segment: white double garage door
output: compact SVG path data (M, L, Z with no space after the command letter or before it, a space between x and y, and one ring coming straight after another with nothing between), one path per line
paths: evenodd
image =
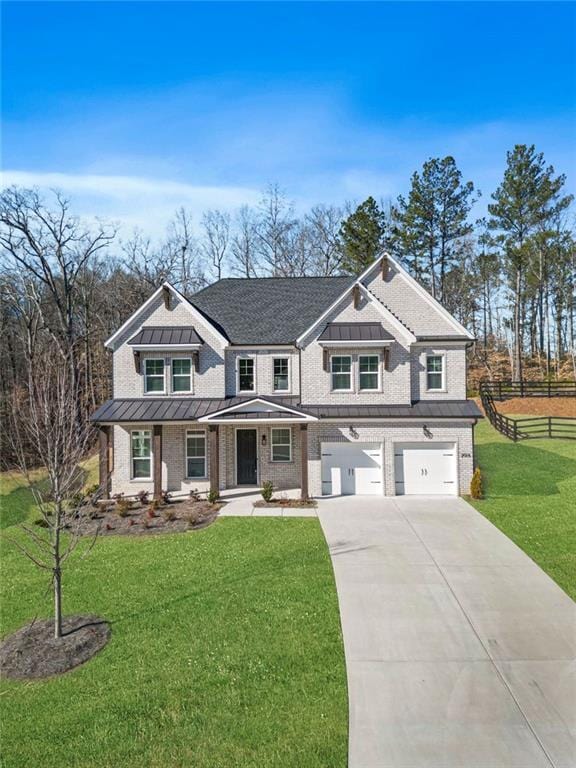
M451 442L428 442L394 443L394 482L396 495L456 495L458 491L457 474L457 457L456 444ZM384 452L382 443L323 442L321 446L322 486L324 495L384 495Z

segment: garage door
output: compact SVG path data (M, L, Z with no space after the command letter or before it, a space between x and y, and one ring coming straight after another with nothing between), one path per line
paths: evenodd
M396 495L456 495L458 491L456 471L456 447L454 443L407 443L395 445L395 475Z
M322 486L324 495L339 494L349 495L353 494L364 495L383 495L382 445L378 443L321 443L322 465Z

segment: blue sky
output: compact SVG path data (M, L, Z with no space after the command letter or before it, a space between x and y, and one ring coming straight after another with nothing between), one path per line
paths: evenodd
M265 184L278 181L298 206L373 196L391 198L407 190L410 174L430 156L454 155L466 178L473 179L487 200L502 174L506 151L515 143L535 143L557 170L567 173L569 190L575 187L576 6L572 3L502 2L308 3L4 2L3 7L3 163L5 181L59 187L69 194L81 214L114 217L127 229L135 225L159 232L174 209L183 203L198 216L205 207L233 208L243 203L256 203Z

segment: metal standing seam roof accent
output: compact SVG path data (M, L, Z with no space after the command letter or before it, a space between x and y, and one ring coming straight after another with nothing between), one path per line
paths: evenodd
M381 323L362 322L346 322L342 323L328 323L319 337L317 341L389 341L395 339L392 335L384 329Z
M141 330L128 340L128 345L192 345L203 344L203 340L198 334L193 326L170 326L166 327L148 326L143 326Z
M297 398L261 398L272 404L282 405L294 409L297 413L275 412L273 418L286 419L297 418L299 414L325 418L357 419L368 418L419 418L434 419L483 418L483 414L473 400L454 401L420 401L411 405L300 405ZM205 399L183 398L149 398L109 400L97 409L90 419L94 422L111 422L115 423L138 422L194 421L201 417L227 409L233 406L254 401L255 397L247 398ZM270 412L233 412L217 417L229 419L231 421L252 418L260 419L271 418Z

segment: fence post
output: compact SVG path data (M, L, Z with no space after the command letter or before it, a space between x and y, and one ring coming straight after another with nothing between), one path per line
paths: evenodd
M520 381L520 396L523 397L524 397L524 383L522 378Z
M552 436L552 417L549 416L548 419L548 424L549 438L553 437Z
M516 420L514 420L513 435L513 439L515 443L518 439L518 435L517 433L518 431L517 424Z
M552 397L551 396L551 383L549 379L548 384L548 398Z

